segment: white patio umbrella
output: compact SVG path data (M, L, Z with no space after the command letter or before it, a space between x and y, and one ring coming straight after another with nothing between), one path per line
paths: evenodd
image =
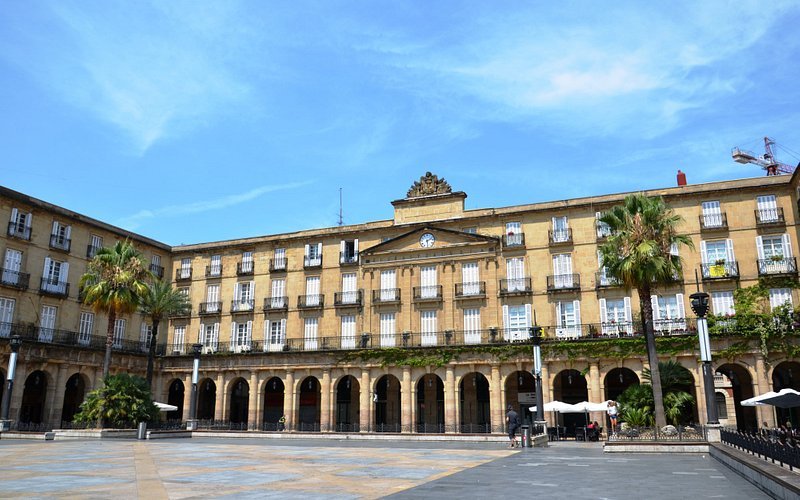
M160 412L164 412L177 411L178 407L173 405L167 404L166 403L154 402L154 404L158 407Z
M777 392L771 391L761 395L741 401L741 406L754 406L769 405L781 408L787 408L800 407L800 392L789 388L787 388Z

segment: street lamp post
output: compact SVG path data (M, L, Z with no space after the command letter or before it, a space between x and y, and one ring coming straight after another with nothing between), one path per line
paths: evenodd
M192 431L197 429L197 420L196 416L197 410L198 384L200 357L202 350L203 344L192 344L193 353L194 357L193 362L192 383L190 401L189 414L189 418L187 421L187 430Z
M699 291L690 295L691 306L698 318L697 325L700 348L700 357L702 364L702 369L707 415L707 424L711 427L716 427L718 435L719 422L715 396L714 377L712 365L711 349L706 316L709 306L709 294ZM709 436L709 442L713 438Z
M7 384L3 395L2 404L0 407L0 432L5 432L11 430L12 420L9 419L10 408L12 392L15 375L16 363L21 342L21 336L15 335L10 338L10 345L11 351L8 365Z
M543 329L539 326L533 326L531 329L531 334L533 341L533 353L535 386L536 398L536 422L544 422L543 397L542 380L541 376L542 368L541 350L542 334Z

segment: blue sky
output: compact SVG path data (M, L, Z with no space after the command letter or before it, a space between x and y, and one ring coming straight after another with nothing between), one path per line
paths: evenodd
M757 167L737 164L729 158L733 145L762 151L761 137L769 135L788 150L779 150L779 159L795 165L800 144L800 50L798 2L630 2L521 2L260 2L6 1L0 8L0 145L3 166L0 184L171 244L203 242L336 225L340 186L343 190L345 224L392 218L391 200L403 197L410 184L428 170L446 178L455 189L468 192L467 208L501 206L674 185L677 168L686 171L690 183L763 175Z

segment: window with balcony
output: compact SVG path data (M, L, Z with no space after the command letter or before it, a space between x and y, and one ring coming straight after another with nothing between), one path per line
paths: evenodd
M207 285L206 302L201 304L199 310L199 314L217 314L221 312L222 306L220 299L220 284Z
M735 259L732 239L724 240L701 240L700 244L701 264L701 270L703 279L734 278L739 276L738 264Z
M246 282L237 282L234 286L234 298L231 310L233 312L246 312L253 311L254 307L255 285L254 281L248 281Z
M154 253L151 257L151 261L149 269L157 278L161 279L164 275L164 268L161 263L161 256Z
M437 283L437 270L436 266L423 266L420 270L420 283L419 292L415 294L417 298L425 300L426 299L434 299L441 298L440 289Z
M524 246L525 243L524 238L524 234L522 231L521 222L515 221L513 222L507 222L505 228L504 243L506 247Z
M356 319L355 315L343 315L341 318L341 339L340 344L343 349L354 349L356 345Z
M268 345L266 349L272 352L276 352L284 350L286 335L286 318L280 318L282 319L269 320L265 322L265 334Z
M580 288L579 275L572 272L571 254L557 254L552 257L553 265L553 276L548 281L548 291L569 290Z
M651 295L653 314L653 322L655 332L661 334L667 334L675 332L684 332L686 329L686 321L684 301L684 295L679 293L672 295Z
M718 200L701 202L701 214L700 218L701 228L706 230L727 228L727 219L725 214L721 210L721 206Z
M149 349L153 327L152 325L142 322L140 329L140 347L143 352L147 352Z
M287 302L285 280L283 279L273 279L271 282L271 296L265 300L265 309L286 309L288 305Z
M15 305L15 300L11 298L0 297L0 338L9 338L11 331L11 327L13 322Z
M713 314L720 316L730 316L735 315L733 291L722 291L720 292L711 292L711 302Z
M421 336L421 345L425 346L432 345L436 345L437 341L437 311L433 310L424 310L420 312Z
M600 240L607 238L611 234L611 230L607 223L600 221L602 214L601 212L596 212L596 223L595 221L597 239Z
M778 207L775 195L764 195L757 197L756 220L757 224L777 224L784 221L782 208Z
M769 296L770 306L773 310L778 307L788 304L789 306L793 306L792 291L790 288L775 288L769 290Z
M322 305L322 300L320 292L320 276L306 277L306 289L305 300L301 305L305 307L316 307Z
M221 255L212 255L210 259L210 264L207 268L206 275L208 277L220 277L222 273L222 266Z
M399 291L396 286L396 272L393 268L392 270L382 270L380 274L380 289L377 298L377 302L394 302L399 300Z
M181 354L184 353L184 346L186 342L186 325L179 325L174 327L173 334L173 339L171 351L173 353Z
M90 237L90 242L87 248L87 258L92 259L96 254L99 249L103 247L103 239L101 236L92 234Z
M596 287L599 288L621 286L618 280L610 276L607 269L603 264L602 254L599 250L597 253L598 259L598 268L599 270L596 277Z
M46 305L42 306L38 332L38 342L52 342L54 337L57 312L57 307Z
M273 253L273 257L270 264L270 272L286 271L287 267L287 263L286 252L284 248L276 248Z
M758 271L760 275L783 274L792 274L797 273L796 262L792 254L791 240L788 234L783 235L765 236L757 236L756 241L758 260Z
M582 336L580 309L580 303L577 299L573 301L562 301L556 302L556 336L562 338L577 338Z
M396 314L392 312L380 314L380 343L381 347L394 347L396 343L395 335L396 333Z
M342 240L340 243L340 265L353 265L358 263L358 254L359 250L358 239L351 240Z
M610 299L600 298L599 302L601 329L602 334L608 336L632 335L634 333L632 320L631 303L629 296L624 298Z
M478 262L462 263L462 280L461 293L455 295L468 296L476 296L485 294L485 289L481 286Z
M304 268L322 267L322 243L317 243L313 244L305 244L304 261Z
M32 215L29 213L21 211L13 207L8 227L8 234L9 236L26 240L30 240L31 236Z
M344 273L342 276L342 291L338 296L336 302L339 305L357 305L360 301L360 295L357 288L357 277L356 273Z
M251 351L252 343L251 344L252 326L252 321L251 320L244 322L231 322L231 331L230 346L231 352L238 353L247 352Z
M7 286L22 289L27 289L30 275L22 272L22 266L23 252L14 249L7 248L5 254L3 267L0 273L0 284Z
M304 350L318 350L318 318L314 317L312 318L304 318Z
M529 328L532 324L531 319L531 304L524 304L522 305L503 305L504 340L509 341L517 341L529 339Z
M219 322L214 322L212 323L200 323L200 333L198 341L203 345L202 353L206 354L214 353L218 351L219 333Z
M180 263L180 267L176 271L176 280L182 280L191 279L192 275L191 258L182 258Z
M555 245L560 244L570 243L572 239L571 230L568 225L568 216L560 216L558 217L552 217L552 226L550 234L550 243Z
M45 259L43 273L40 288L40 292L54 295L67 296L69 292L68 274L69 268L69 263L55 260L48 257Z
M89 345L93 336L94 320L94 316L93 312L83 311L80 314L78 336L78 343L81 345Z
M50 247L58 250L69 251L71 246L71 226L62 223L58 221L54 221L52 227L50 239Z
M480 308L466 308L463 312L463 319L464 341L467 344L477 344L481 343L481 331Z
M249 275L254 273L254 268L253 253L250 251L244 251L242 254L242 258L240 262L237 267L237 275Z
M524 258L520 257L506 259L506 283L505 290L509 293L529 291L529 282L525 275L524 266Z
M126 335L127 319L116 319L114 326L113 341L113 347L118 349L122 348Z

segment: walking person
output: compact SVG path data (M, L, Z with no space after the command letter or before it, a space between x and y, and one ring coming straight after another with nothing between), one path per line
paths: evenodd
M607 405L607 413L609 417L611 425L611 433L614 434L616 433L617 420L618 414L618 409L617 404L614 400L610 400Z
M285 429L286 418L285 415L283 415L279 418L277 429L278 427L278 431L284 431Z
M507 410L506 419L508 434L510 441L509 448L513 448L518 446L516 435L517 430L521 424L519 416L513 409L512 405L508 405Z

